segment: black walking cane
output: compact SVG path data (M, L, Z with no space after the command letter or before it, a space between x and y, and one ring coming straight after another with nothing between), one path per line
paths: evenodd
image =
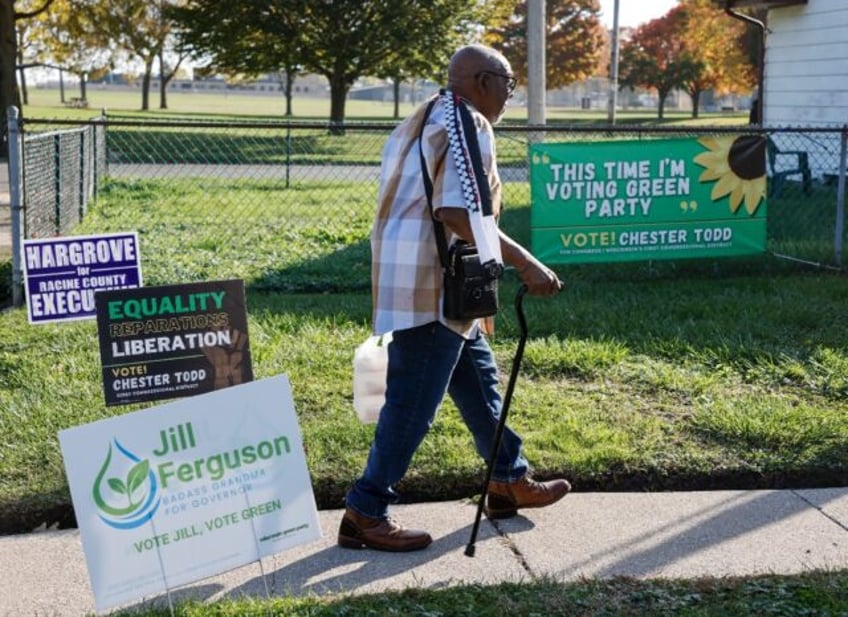
M524 296L527 291L527 285L521 285L516 295L515 306L520 332L520 336L516 352L513 361L511 372L495 434L493 446L488 463L485 481L478 506L470 540L465 550L465 556L473 557L475 552L475 544L483 509L492 475L495 462L500 446L508 412L524 349L527 338L527 326L522 304Z

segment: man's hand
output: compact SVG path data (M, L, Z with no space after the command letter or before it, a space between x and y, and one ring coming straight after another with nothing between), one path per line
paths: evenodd
M563 282L559 280L556 274L537 259L526 249L509 237L503 231L499 229L502 253L506 262L514 266L523 283L527 286L528 294L540 296L551 296L560 292L564 286Z
M530 257L522 268L517 271L523 283L527 286L529 295L548 296L556 295L563 289L564 285L553 271L534 258Z

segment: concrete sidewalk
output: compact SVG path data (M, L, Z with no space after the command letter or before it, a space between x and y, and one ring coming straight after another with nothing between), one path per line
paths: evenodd
M473 559L464 555L477 507L465 502L428 503L393 507L392 513L407 526L425 528L433 535L434 543L422 552L398 554L340 549L334 542L342 511L320 511L323 539L254 564L172 591L174 602L190 597L209 601L242 596L264 597L266 581L271 595L317 595L369 593L413 587L435 589L457 584L529 581L546 575L568 582L582 577L693 578L773 573L788 574L817 569L848 569L848 488L803 490L652 493L573 493L554 506L493 523L483 517ZM70 530L0 537L0 616L44 615L75 616L95 611L78 531ZM165 595L144 601L168 605Z

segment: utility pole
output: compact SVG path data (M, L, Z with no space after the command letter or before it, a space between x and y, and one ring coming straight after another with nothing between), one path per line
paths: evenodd
M617 95L618 89L619 47L619 29L618 25L619 15L619 0L615 0L614 4L612 40L612 51L610 75L610 86L608 106L608 123L613 126L616 121Z
M545 0L528 0L527 15L528 76L527 92L528 98L528 122L532 125L544 125L546 121L545 115L546 109L545 54Z

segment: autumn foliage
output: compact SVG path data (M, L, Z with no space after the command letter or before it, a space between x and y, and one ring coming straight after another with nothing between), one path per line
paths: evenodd
M600 12L600 0L550 0L546 3L546 85L548 89L556 89L597 74L602 60L601 54L605 46L605 32L598 16ZM527 2L524 0L513 4L512 11L506 11L500 23L493 26L486 35L486 42L500 50L510 62L519 82L527 84ZM504 12L504 2L495 3L500 11Z
M671 9L666 15L648 22L634 30L629 38L622 44L620 68L620 86L655 88L659 97L659 117L663 116L666 96L674 89L682 89L691 96L693 104L693 117L698 115L700 96L705 90L712 90L719 94L747 91L754 83L754 70L744 50L745 24L729 17L711 0L681 0L680 4Z

